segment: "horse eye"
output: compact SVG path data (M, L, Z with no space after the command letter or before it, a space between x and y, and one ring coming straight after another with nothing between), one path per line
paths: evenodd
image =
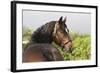
M68 25L64 24L64 27L67 28L67 26Z

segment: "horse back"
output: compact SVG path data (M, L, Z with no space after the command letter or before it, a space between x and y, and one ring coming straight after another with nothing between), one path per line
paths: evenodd
M62 61L63 59L63 58L60 53L58 49L54 48L52 45L48 44L33 44L35 45L30 45L23 53L23 62L37 62L50 61Z

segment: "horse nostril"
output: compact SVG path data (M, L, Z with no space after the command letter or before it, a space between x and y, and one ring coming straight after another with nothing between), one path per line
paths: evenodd
M71 53L72 53L73 50L71 49L73 48L69 48L68 52Z
M73 49L71 48L70 47L69 53L72 53Z

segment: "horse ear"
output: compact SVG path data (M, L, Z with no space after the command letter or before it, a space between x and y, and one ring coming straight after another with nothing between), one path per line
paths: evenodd
M63 21L65 24L66 20L66 16Z
M67 25L65 24L66 22L66 16L63 21L65 29L66 27L67 29Z
M61 23L63 18L62 15L58 21L60 23Z

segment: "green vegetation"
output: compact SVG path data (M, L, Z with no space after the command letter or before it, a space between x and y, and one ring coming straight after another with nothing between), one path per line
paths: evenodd
M52 43L54 47L58 48L63 56L64 58L64 60L85 60L90 59L91 55L91 36L88 34L81 34L73 32L71 32L72 42L73 40L73 45L72 49L73 49L72 53L68 53L64 51L63 50L61 47L54 43ZM29 29L25 29L24 31L23 29L23 41L22 45L23 43L23 48L25 48L25 47L29 41L30 38L33 31Z
M23 50L25 48L31 37L33 30L32 29L28 29L24 27L23 29L22 38L23 42L22 40L22 44Z
M73 45L72 49L73 49L72 53L68 53L62 50L63 49L54 43L53 44L56 48L57 46L63 56L64 58L64 60L83 60L90 59L91 55L91 39L90 35L86 34L82 35L80 35L77 33L72 33L71 35L73 43Z

